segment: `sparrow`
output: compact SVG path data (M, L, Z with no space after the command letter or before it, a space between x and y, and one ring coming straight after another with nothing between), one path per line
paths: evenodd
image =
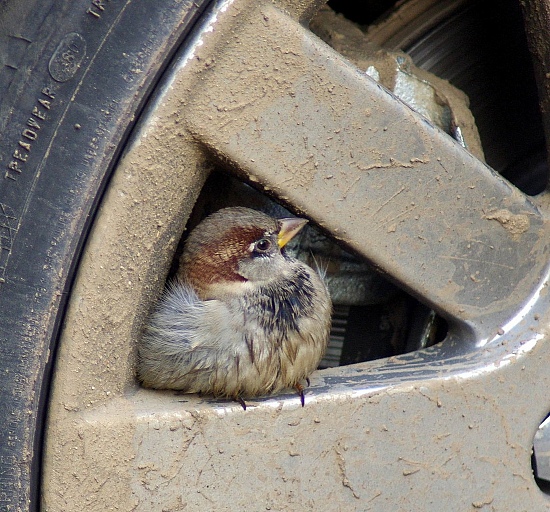
M309 376L317 367L324 353L329 335L332 307L330 297L322 278L311 267L287 254L284 246L309 222L302 218L275 218L258 211L242 207L229 207L217 211L199 223L188 236L181 258L176 280L168 285L146 326L138 347L138 378L146 387L212 395L236 400L246 409L245 398L271 394L290 387L297 389L304 407L304 380L309 384Z

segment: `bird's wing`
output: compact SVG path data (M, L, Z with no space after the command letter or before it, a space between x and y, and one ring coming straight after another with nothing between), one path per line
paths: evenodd
M183 350L190 350L196 342L197 333L204 320L204 302L200 300L191 286L179 281L174 281L168 285L160 299L155 310L152 315L146 328L142 343L142 348L160 351L166 356L180 355Z

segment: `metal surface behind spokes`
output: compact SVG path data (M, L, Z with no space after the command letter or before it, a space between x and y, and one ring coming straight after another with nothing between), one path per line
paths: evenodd
M238 15L239 23L230 27L231 39L217 40L216 31L204 38L193 62L196 81L186 114L187 126L195 138L250 179L313 218L316 222L449 319L454 330L470 326L478 343L499 335L543 284L548 269L545 255L550 232L537 207L520 192L364 74L360 72L293 19L271 5L256 6L249 12Z

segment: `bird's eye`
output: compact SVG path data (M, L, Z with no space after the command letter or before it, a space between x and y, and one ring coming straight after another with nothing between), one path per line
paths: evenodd
M268 252L271 247L271 242L269 239L263 238L256 242L255 247L254 245L254 250L258 252L263 253Z

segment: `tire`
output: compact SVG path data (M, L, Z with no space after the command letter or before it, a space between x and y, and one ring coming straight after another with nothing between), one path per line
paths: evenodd
M0 358L3 368L0 377L0 416L8 422L0 432L0 510L36 510L38 505L42 429L59 328L81 249L112 168L139 112L170 58L208 2L149 1L108 3L99 0L91 2L10 0L0 3L0 54L3 60L0 75L1 100L0 107L1 156L0 213Z

